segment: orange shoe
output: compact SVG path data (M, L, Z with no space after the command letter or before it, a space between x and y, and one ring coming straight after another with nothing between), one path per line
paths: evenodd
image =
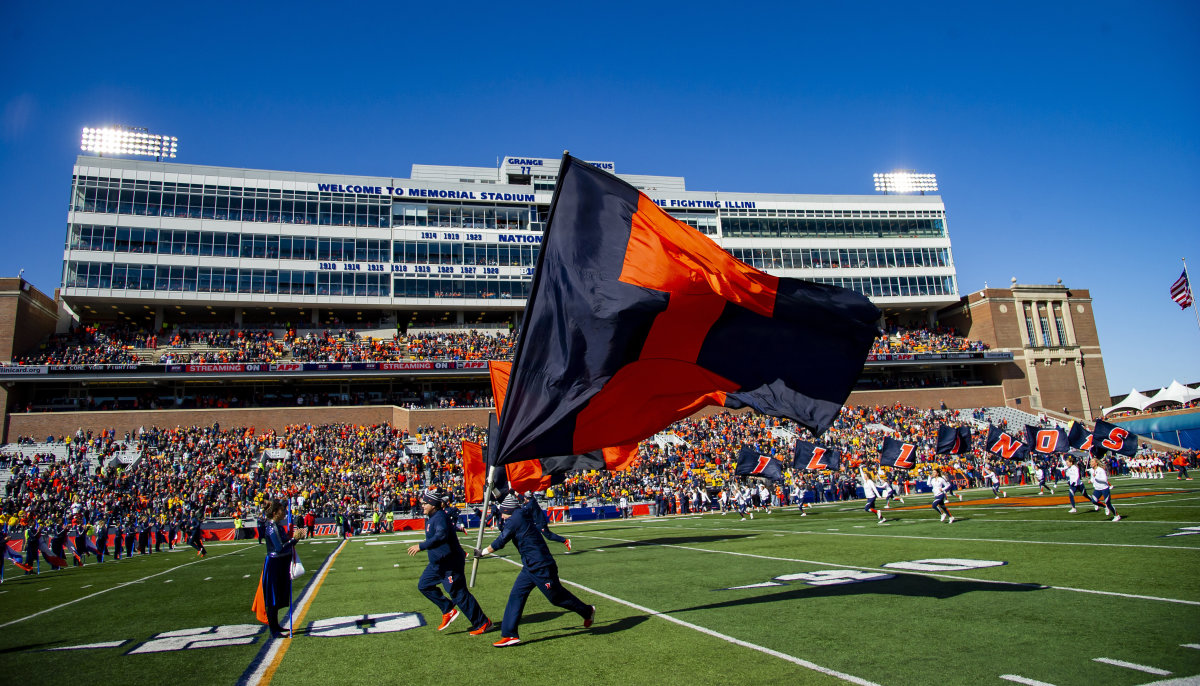
M506 647L514 645L520 643L520 639L517 637L503 637L492 644L494 648L495 647Z
M478 627L470 630L468 633L471 635L481 635L492 629L493 625L492 620L485 618L485 622Z
M564 544L568 553L572 552L572 548L571 541L569 538L564 541Z
M456 619L460 612L456 609L452 609L449 613L443 614L441 623L437 629L439 632L443 630L452 622Z

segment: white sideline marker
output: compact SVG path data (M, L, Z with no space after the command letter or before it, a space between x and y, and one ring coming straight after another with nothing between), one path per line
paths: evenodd
M1055 686L1052 684L1037 680L1010 674L1003 675L1000 675L999 678L1028 686Z
M1108 658L1101 657L1099 658L1094 658L1093 661L1106 664L1122 667L1160 676L1166 676L1171 674L1171 672L1157 668Z
M1196 649L1200 650L1200 644L1188 643L1190 644L1181 644L1181 647Z
M212 580L213 577L207 577L203 580L207 581Z

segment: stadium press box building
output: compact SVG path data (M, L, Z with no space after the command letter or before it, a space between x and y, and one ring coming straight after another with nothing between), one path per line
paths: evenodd
M532 281L560 161L556 158L504 157L496 167L414 165L407 179L229 168L80 155L74 165L56 326L61 332L76 321L125 325L160 332L178 327L303 328L354 328L380 335L426 328L508 329L518 323ZM732 255L767 272L850 288L866 294L883 310L886 324L925 327L960 303L944 203L938 195L801 195L687 190L684 177L623 174L612 161L594 161L593 165L624 178L672 215L712 238ZM426 367L352 363L322 366L286 363L281 365L137 365L135 369L7 370L22 388L8 404L29 409L73 409L98 397L116 409L150 384L167 406L211 386L245 388L250 398L285 404L305 390L344 397L352 392L367 404L403 403L445 390L486 387L485 369L463 363ZM934 404L932 398L959 406L1013 403L1022 389L1003 385L1027 374L1015 369L1012 350L967 353L877 356L864 368L862 392L906 386L915 404ZM959 331L971 338L990 340L966 323ZM953 390L991 388L986 398Z

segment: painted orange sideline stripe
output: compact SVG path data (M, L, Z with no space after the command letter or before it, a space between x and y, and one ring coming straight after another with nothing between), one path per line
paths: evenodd
M259 682L259 686L266 686L271 683L274 675L289 647L296 627L302 623L308 608L318 593L325 580L324 575L316 584L304 605L300 607L298 612L293 614L289 636L283 639L279 650L268 666ZM340 544L328 562L328 567L332 565L343 548Z
M1046 495L1042 496L1034 495L1015 495L998 499L992 498L986 498L958 501L947 498L947 506L987 505L1010 506L1055 506L1066 505L1070 502L1068 496ZM1166 495L1174 495L1181 492L1175 491L1136 491L1132 492L1111 493L1112 499L1117 500L1135 497ZM908 506L892 507L890 511L929 509L929 504ZM1087 500L1081 496L1076 499L1086 504ZM1066 488L1064 481L1062 487Z

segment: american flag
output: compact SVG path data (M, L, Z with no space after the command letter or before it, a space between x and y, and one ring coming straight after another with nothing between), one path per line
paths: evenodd
M1186 269L1172 286L1170 291L1171 297L1181 308L1185 309L1193 304L1193 297L1186 271Z

